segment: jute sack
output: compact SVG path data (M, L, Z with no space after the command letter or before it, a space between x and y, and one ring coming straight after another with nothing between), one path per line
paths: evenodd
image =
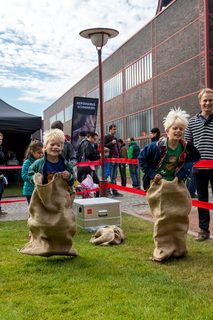
M38 173L34 176L35 187L29 207L30 217L28 220L28 227L29 225L31 235L29 243L25 245L26 246L19 251L22 253L32 255L48 256L57 255L77 256L77 252L72 247L72 238L76 231L75 217L72 208L72 204L74 200L75 194L70 196L67 190L68 184L62 177L60 173L55 174L51 182L42 186L42 175Z
M108 245L119 244L123 242L124 238L124 234L122 229L115 225L111 225L113 226L107 226L99 228L95 234L90 240L90 242L96 245L101 245L105 246Z
M184 183L176 178L172 181L168 181L161 179L159 183L152 182L147 194L147 198L150 208L155 220L154 227L154 231L153 235L155 247L153 254L153 259L157 261L162 261L167 259L172 256L175 257L179 257L183 256L187 253L186 240L189 223L188 215L191 209L191 199L187 189Z

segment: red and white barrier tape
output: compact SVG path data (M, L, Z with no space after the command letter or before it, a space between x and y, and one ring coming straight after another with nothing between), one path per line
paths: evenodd
M22 166L0 166L0 169L22 169Z
M138 159L119 158L105 158L104 161L111 163L113 163L138 164ZM194 167L195 168L206 168L213 169L213 160L201 160L195 164ZM96 166L102 165L101 164L101 160L96 160L98 161L94 161L78 162L76 165L80 167L93 165ZM0 166L0 169L5 169L3 170L12 169L20 169L23 167L21 166Z
M143 190L139 190L109 183L107 183L103 186L106 188L111 188L140 195L145 196L146 194L147 193ZM119 163L138 164L138 160L137 159L115 158L106 158L105 160L108 162ZM193 206L207 209L213 210L213 203L205 202L197 200L192 200L192 204ZM194 167L197 168L204 168L213 169L213 160L201 160L195 164ZM101 160L97 160L99 161L93 161L77 163L77 167L78 166L101 165ZM15 200L4 200L0 201L0 204L12 203L17 202L24 202L27 200L23 199L17 199ZM83 190L75 193L78 195L86 193L93 192L100 190L100 188L95 188L93 189L87 190ZM0 166L0 169L20 169L23 167L21 166Z

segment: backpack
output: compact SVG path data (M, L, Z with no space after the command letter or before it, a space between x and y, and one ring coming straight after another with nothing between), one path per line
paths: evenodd
M77 154L76 153L77 162L82 162L86 161L86 156L84 151L85 149L86 143L88 143L87 140L82 140L78 147Z
M133 159L137 159L140 153L140 149L139 145L135 144L133 146L133 153L132 157Z

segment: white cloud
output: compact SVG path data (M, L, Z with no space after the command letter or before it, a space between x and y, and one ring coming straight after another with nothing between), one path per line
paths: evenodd
M97 65L97 56L93 45L79 36L79 32L84 29L96 27L109 27L119 30L119 36L109 41L103 51L103 59L110 54L126 41L154 16L158 0L101 0L60 0L1 0L0 23L0 81L1 87L19 89L20 93L16 100L30 102L41 103L47 107L49 102L58 98Z

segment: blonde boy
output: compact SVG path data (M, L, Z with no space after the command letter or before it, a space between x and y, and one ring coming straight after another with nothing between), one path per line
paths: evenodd
M44 135L43 149L44 151L44 157L34 162L32 166L29 169L29 180L33 183L33 177L35 173L41 173L43 177L42 183L45 184L51 181L55 173L61 172L62 177L67 181L70 187L72 187L74 182L73 171L73 167L66 159L62 157L61 153L63 149L65 137L62 131L58 129L52 129L45 132Z
M199 160L200 154L194 146L186 143L183 139L184 131L188 123L187 118L190 116L183 110L173 108L164 119L164 126L167 137L161 139L146 146L139 156L139 163L144 175L143 179L144 187L147 191L147 197L152 214L155 218L154 235L155 249L153 253L153 260L158 261L162 261L167 259L172 256L175 257L180 257L185 255L187 251L186 246L186 238L188 227L188 217L191 207L191 199L186 187L184 181L189 174L194 163Z
M35 187L29 207L30 217L28 220L28 225L30 229L30 242L20 251L25 254L45 256L60 255L76 256L77 252L72 246L72 239L76 231L75 217L72 208L72 204L74 200L74 193L72 190L74 179L72 166L60 155L63 149L64 139L64 135L62 131L58 129L52 129L44 133L44 157L37 160L29 167L29 180L35 184Z

